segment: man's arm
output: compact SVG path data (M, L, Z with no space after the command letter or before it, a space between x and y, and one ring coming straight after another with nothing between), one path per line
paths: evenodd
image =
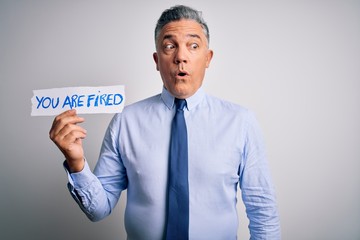
M64 167L68 176L68 188L72 196L86 215L92 221L98 221L108 216L115 205L122 189L112 189L109 191L106 181L115 182L112 180L118 177L112 175L111 171L120 167L115 165L108 170L104 168L100 175L108 175L109 177L102 181L92 173L84 157L84 153L82 145L82 141L86 136L86 130L76 124L81 123L85 120L77 115L74 109L63 113L57 116L54 121L49 134L51 139L58 147L65 157Z
M280 225L279 216L277 208L275 192L271 178L267 160L266 158L265 149L260 130L254 116L250 114L248 119L247 128L247 133L245 145L242 156L242 160L240 170L240 186L244 203L249 221L250 239L267 239L276 240L281 239Z

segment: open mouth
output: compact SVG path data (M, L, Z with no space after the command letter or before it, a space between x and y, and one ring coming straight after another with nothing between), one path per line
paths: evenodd
M185 72L179 72L177 75L181 77L183 77L187 75L187 73Z

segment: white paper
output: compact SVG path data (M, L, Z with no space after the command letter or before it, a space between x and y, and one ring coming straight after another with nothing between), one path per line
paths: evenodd
M50 116L57 115L67 110L76 109L77 113L82 114L111 113L117 113L123 110L125 102L125 89L123 85L116 85L112 86L84 87L75 87L57 88L49 89L33 90L33 96L31 100L32 106L31 116Z

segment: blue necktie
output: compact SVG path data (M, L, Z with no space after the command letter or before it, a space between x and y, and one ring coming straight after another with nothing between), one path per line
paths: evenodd
M183 109L186 104L186 100L182 99L175 99L176 108L176 112L172 123L171 132L170 148L168 186L168 212L167 219L166 240L187 240L189 237L189 200L188 177L188 154L187 131Z

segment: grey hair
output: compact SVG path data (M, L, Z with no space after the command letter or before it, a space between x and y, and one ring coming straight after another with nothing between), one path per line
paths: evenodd
M155 29L155 45L157 42L157 40L163 27L167 24L171 22L178 21L184 19L194 20L194 21L198 22L201 26L207 39L208 45L210 39L209 30L207 25L202 16L202 12L196 10L187 6L181 5L177 5L175 6L170 8L164 11L161 15L157 22Z

